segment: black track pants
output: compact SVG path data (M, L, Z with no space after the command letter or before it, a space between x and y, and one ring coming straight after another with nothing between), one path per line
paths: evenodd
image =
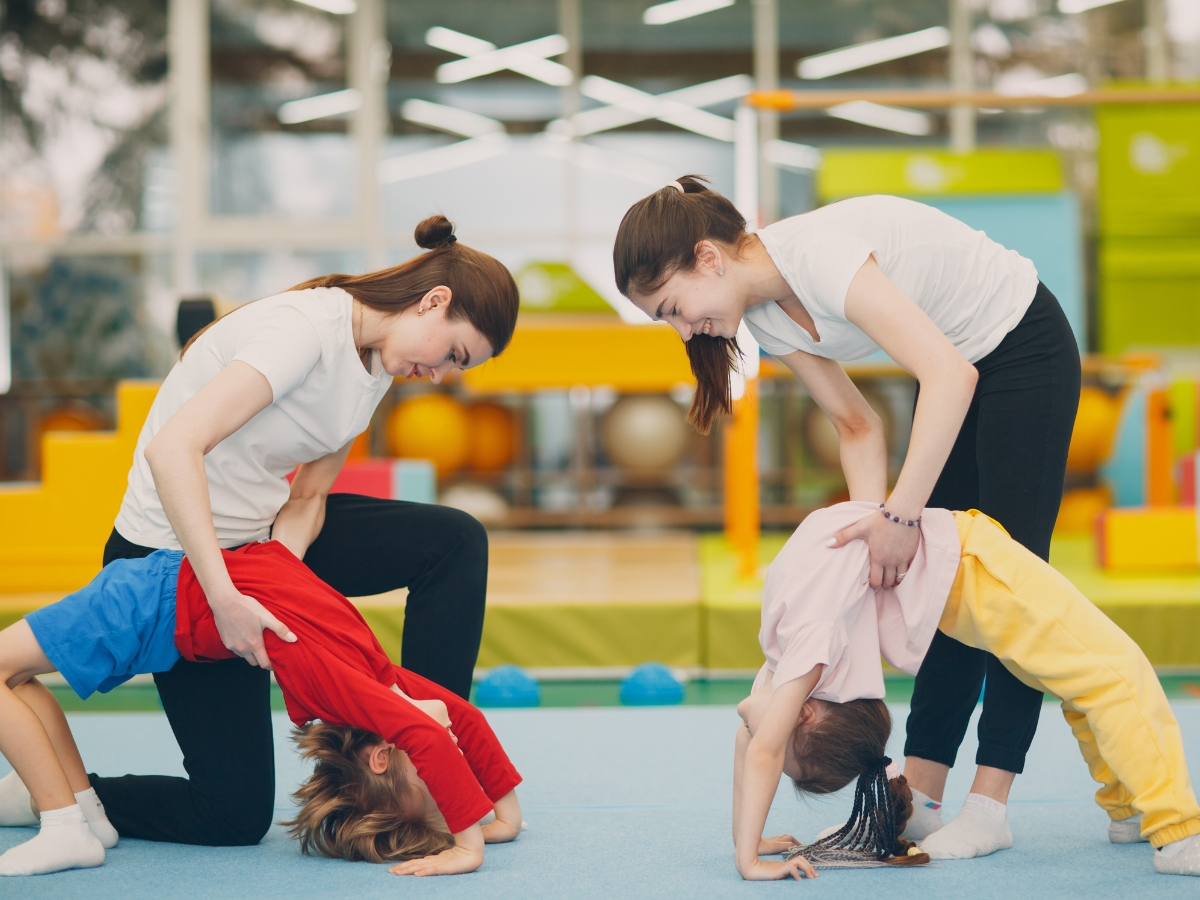
M978 509L1000 522L1013 538L1043 559L1048 559L1051 537L1062 496L1066 459L1080 392L1080 363L1076 342L1063 311L1050 291L1041 283L1024 318L989 355L976 364L979 376L974 398L948 460L927 505L957 510ZM993 655L964 645L938 631L916 678L904 753L952 766L987 675L979 732L978 764L1020 773L1039 720L1042 694L1016 680Z
M269 673L237 658L216 663L192 663L181 659L170 671L154 674L163 707L183 754L188 778L158 776L90 777L113 825L123 837L217 846L255 844L271 826L275 792ZM343 494L330 495L323 529L306 554L305 561L316 574L344 595L359 596L408 587L401 663L464 697L468 695L482 631L488 560L487 534L474 518L451 508ZM132 544L114 530L105 548L104 562L148 555L153 549Z

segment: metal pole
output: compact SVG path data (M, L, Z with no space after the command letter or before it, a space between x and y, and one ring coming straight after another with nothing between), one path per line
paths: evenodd
M1166 26L1166 0L1144 0L1144 14L1145 24L1142 37L1145 50L1145 76L1148 82L1160 84L1170 80L1170 54Z
M367 255L367 270L378 270L386 264L386 250L381 211L378 169L382 146L388 132L387 82L390 74L391 49L386 40L386 9L383 0L358 0L357 9L350 19L347 45L348 57L348 86L359 91L361 104L351 121L350 132L355 144L358 165L356 217Z
M568 49L560 61L572 71L572 82L562 87L560 92L561 118L567 122L583 108L579 84L583 76L583 36L581 0L558 0L558 31L568 40ZM581 207L581 189L579 168L576 164L574 148L578 141L578 137L571 135L571 152L567 154L563 177L564 218L568 258L576 251L580 229Z
M971 21L971 0L950 0L950 25L951 39L949 57L950 81L953 91L964 92L973 90L973 59L970 43ZM950 109L950 149L956 153L970 153L976 148L976 112L974 107L967 104L958 104Z
M758 90L776 90L779 85L779 17L777 0L753 0L753 58L755 82ZM780 185L778 168L760 156L758 177L759 181L758 211L762 219L751 221L752 225L769 224L777 220L780 214ZM759 115L759 152L770 142L779 138L780 130L778 112L765 112Z
M172 286L178 296L198 290L196 255L198 236L208 211L209 108L209 6L207 0L169 0L168 15L169 90L170 102L168 121L169 140L176 181L176 212L172 248Z

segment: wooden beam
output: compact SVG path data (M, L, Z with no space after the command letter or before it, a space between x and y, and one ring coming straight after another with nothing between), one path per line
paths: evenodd
M759 109L780 112L827 109L847 102L866 101L883 105L929 109L949 108L957 104L969 104L979 108L997 108L1064 107L1119 104L1200 103L1200 89L1163 89L1093 90L1069 96L1015 96L985 91L913 90L803 91L783 90L751 92L745 99L748 104Z

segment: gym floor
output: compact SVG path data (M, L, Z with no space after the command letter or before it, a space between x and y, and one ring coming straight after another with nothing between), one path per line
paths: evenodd
M775 896L800 890L813 897L971 898L1195 898L1198 885L1191 879L1154 875L1148 844L1113 846L1106 839L1106 818L1091 800L1094 787L1055 705L1047 703L1026 773L1017 781L1009 809L1016 847L981 860L936 863L924 869L829 870L812 884L747 884L733 870L729 831L732 740L737 715L726 703L665 708L553 708L489 711L488 715L526 781L519 790L529 830L514 844L489 847L484 867L474 875L412 880L389 875L385 867L303 857L278 825L256 848L202 848L124 840L101 868L26 879L0 879L0 897L107 900L163 900L167 898L358 898L375 896L521 898L706 898ZM180 754L160 712L72 712L72 725L89 768L104 774L143 773L182 774ZM850 792L821 801L797 802L787 784L781 786L768 823L768 833L788 832L810 841L822 827L845 820ZM288 740L289 722L276 713L277 819L289 816L288 794L305 774ZM1200 704L1175 687L1173 704L1182 728L1193 772L1200 772ZM969 787L974 746L970 735L949 780L946 813L953 815ZM892 703L896 726L891 752L898 758L907 708L901 703ZM31 829L0 829L0 851L30 837Z

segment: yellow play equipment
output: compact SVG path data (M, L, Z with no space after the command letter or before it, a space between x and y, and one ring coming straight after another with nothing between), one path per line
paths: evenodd
M120 506L137 438L160 384L156 381L122 381L117 388L117 428L115 432L47 432L42 439L42 482L30 484L0 484L0 593L72 591L87 583L100 569L103 548Z

